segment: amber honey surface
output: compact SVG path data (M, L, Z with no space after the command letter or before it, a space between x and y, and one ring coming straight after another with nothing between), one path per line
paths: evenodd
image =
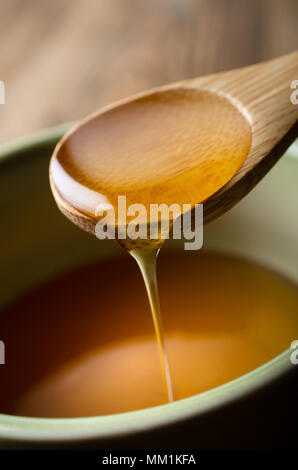
M64 275L32 291L1 312L0 319L1 339L6 343L6 366L0 368L0 412L41 417L67 417L101 415L139 409L165 403L167 399L163 386L157 344L143 282L132 258L123 258L84 267ZM287 348L298 335L298 287L277 274L244 260L214 253L175 252L174 254L163 253L158 262L158 270L165 339L172 379L175 400L196 394L230 381L268 361Z
M193 89L179 89L153 93L102 113L88 120L66 139L52 160L50 169L52 182L59 194L69 205L93 217L101 204L111 204L117 213L118 195L126 196L127 206L137 202L145 205L165 203L192 204L201 203L228 182L241 166L249 151L251 143L251 130L250 125L239 109L226 98L209 91L200 91Z

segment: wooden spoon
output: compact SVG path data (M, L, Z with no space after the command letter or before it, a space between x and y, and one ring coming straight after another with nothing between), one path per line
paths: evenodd
M57 145L51 161L50 180L53 193L60 210L77 225L87 231L94 233L97 216L90 210L85 210L66 197L53 174L53 167L57 160L65 164L63 171L70 173L74 180L77 176L81 185L88 181L92 193L96 194L98 186L90 184L90 175L83 171L81 175L67 160L67 145L74 140L77 135L92 127L98 118L102 116L108 121L110 115L122 116L122 128L141 99L149 105L150 125L154 125L157 116L153 112L160 109L154 105L157 95L159 101L165 100L171 106L172 95L182 97L182 102L193 100L195 105L196 96L203 96L204 102L213 106L216 100L223 102L223 121L226 114L231 114L231 109L225 110L226 103L235 110L241 119L246 121L251 131L250 146L240 167L224 181L220 179L222 172L218 174L219 182L216 192L204 198L204 222L209 221L219 216L229 209L251 190L264 175L268 172L298 135L298 106L291 102L291 82L298 79L298 50L288 55L266 62L235 70L183 81L167 85L144 92L112 105L84 120L67 134ZM132 172L137 179L138 169L135 164L138 160L137 150L132 156ZM197 149L194 144L191 160L186 162L189 167L195 163ZM118 171L125 181L126 168L124 167ZM190 141L185 144L191 145L194 133L193 129ZM179 144L179 140L176 136L175 149ZM110 162L107 148L106 163ZM88 141L82 145L83 149L88 147ZM231 124L237 128L237 120ZM86 160L90 156L86 149ZM154 182L151 193L154 194ZM178 174L183 169L179 168ZM203 202L199 199L196 203ZM92 154L90 161L92 166ZM231 120L235 119L234 114Z

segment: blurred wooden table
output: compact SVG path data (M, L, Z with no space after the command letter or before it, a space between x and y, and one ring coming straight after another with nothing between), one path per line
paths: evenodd
M0 106L0 143L45 127L80 118L103 105L143 89L181 79L246 65L258 61L271 58L298 48L298 0L292 0L0 0L0 79L6 83L6 104Z

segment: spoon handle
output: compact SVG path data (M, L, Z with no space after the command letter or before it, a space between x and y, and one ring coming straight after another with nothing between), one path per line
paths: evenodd
M294 87L298 87L298 51L289 54L270 61L235 70L193 80L194 86L215 91L228 95L233 102L242 110L252 125L253 138L260 142L263 146L265 142L264 155L288 132L298 119L298 104L295 104L291 98L295 93Z
M298 50L292 53L270 61L236 70L192 80L188 83L188 86L215 91L230 98L245 115L251 124L252 132L252 143L250 151L243 165L234 177L218 192L209 199L204 206L204 220L209 221L224 213L235 204L253 188L273 166L298 136Z

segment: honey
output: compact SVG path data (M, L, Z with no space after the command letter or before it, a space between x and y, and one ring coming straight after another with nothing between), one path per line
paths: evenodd
M135 204L142 205L147 213L152 205L187 205L192 209L212 195L231 179L244 162L251 145L251 128L247 119L228 98L208 91L179 88L149 94L92 116L64 138L57 148L51 161L50 172L51 185L56 198L63 202L60 208L65 204L95 223L98 213L103 213L103 209L111 207L117 216L118 198L125 196L127 207ZM169 402L175 395L171 382L170 368L164 343L155 268L157 254L165 239L158 227L148 240L123 238L118 234L118 241L138 261L146 286L155 328L165 389ZM62 209L74 222L80 221L80 216L70 216L70 212ZM90 231L92 223L84 221L84 228ZM174 220L173 214L169 214L171 225ZM139 221L142 226L146 223L146 218Z
M204 201L228 182L241 166L249 151L251 144L251 127L246 117L242 115L238 108L226 98L210 92L191 89L174 89L162 92L157 92L103 112L88 119L63 140L51 162L51 180L54 187L67 203L84 214L94 217L99 206L109 204L117 210L119 195L126 195L127 206L139 202L149 209L150 204L170 204L174 203L195 205Z
M63 275L35 289L3 310L0 319L1 336L6 345L14 344L14 348L7 348L6 366L0 368L0 412L27 416L46 417L71 417L103 415L136 410L166 403L168 399L163 387L158 348L143 283L133 260L127 256L79 268ZM175 400L185 398L231 381L272 359L289 347L293 339L298 337L298 287L276 273L242 259L217 253L176 251L162 254L158 260L158 274L165 339Z

